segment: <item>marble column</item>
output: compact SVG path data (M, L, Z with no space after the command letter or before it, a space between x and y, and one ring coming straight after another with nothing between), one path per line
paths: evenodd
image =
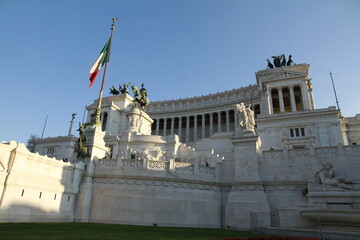
M294 88L293 90L294 86L290 85L292 86L289 86L290 97L291 107L292 112L296 112L297 111L296 106L296 101L295 101Z
M154 134L159 135L159 128L160 118L157 118L156 121L156 133Z
M230 123L229 114L229 110L226 110L226 132L229 132L230 130Z
M189 143L190 141L190 116L186 116L186 143Z
M174 135L174 119L176 118L172 117L171 120L171 135Z
M234 127L235 131L238 131L239 126L238 125L238 120L236 115L234 111Z
M198 138L197 133L197 126L198 128L197 123L197 115L195 115L194 118L194 141L197 141Z
M312 88L309 88L309 95L311 106L311 110L317 109L316 108L315 103L313 95Z
M181 143L182 131L182 117L177 118L179 119L179 122L178 125L179 123L178 127L179 125L178 131L179 139Z
M303 109L305 110L309 110L310 108L310 106L308 91L306 82L305 81L301 84L300 88L301 88L302 101L303 105Z
M205 114L200 115L202 116L202 137L200 138L204 139L205 137L205 122L206 124L205 118Z
M222 123L221 118L221 112L217 112L218 116L218 133L221 133L221 121Z
M213 133L213 113L209 113L210 117L210 137L212 137Z
M282 91L282 87L279 87L277 88L278 92L278 96L280 108L280 112L285 112L283 97Z
M165 118L164 121L163 132L163 136L166 136L167 135L166 131L167 127L167 118Z
M272 94L272 90L269 86L268 94L269 102L269 114L273 114L274 113L273 104Z

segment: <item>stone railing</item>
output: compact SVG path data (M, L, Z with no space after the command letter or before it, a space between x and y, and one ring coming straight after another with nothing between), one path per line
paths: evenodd
M194 164L188 163L179 162L175 162L174 170L180 172L185 172L192 173L193 175L194 171Z
M133 168L142 168L143 164L143 161L142 160L130 159L123 159L122 162L122 167Z
M348 155L346 156L351 155L349 156L354 155L360 155L360 145L351 145L349 146L344 146L344 151L345 155Z
M202 166L198 166L198 172L203 174L212 175L210 176L215 176L215 169L214 167Z
M111 167L109 166L116 167L117 165L117 160L115 159L99 159L99 161L98 159L96 163L95 161L95 165L99 167L105 166L106 167Z
M299 158L303 158L312 157L323 160L323 159L356 157L360 155L360 145L343 146L339 144L338 146L324 147L320 147L316 148L312 147L308 148L290 149L278 150L273 150L263 151L263 157L264 161L268 161L276 159Z
M315 155L320 158L332 158L337 156L338 154L338 148L336 147L320 147L315 149Z
M169 169L169 162L165 161L154 161L150 160L147 165L149 170L164 170Z
M210 177L217 178L220 174L220 166L207 166L200 164L196 163L176 162L174 160L166 161L149 160L139 159L118 159L120 160L112 159L102 159L95 162L95 166L99 169L111 169L120 168L125 170L128 169L147 170L152 171L156 170L161 171L169 171L174 173L183 174L197 175L205 177Z

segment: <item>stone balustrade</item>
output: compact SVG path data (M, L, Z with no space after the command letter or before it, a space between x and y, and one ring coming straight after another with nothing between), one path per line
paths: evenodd
M174 160L166 161L149 160L141 159L118 159L120 160L112 159L100 159L95 162L95 166L99 169L114 169L119 168L124 170L128 169L132 169L152 171L169 171L174 173L183 174L188 174L208 177L217 178L219 177L219 166L212 167L197 163L178 162L172 161Z
M277 159L293 158L314 157L320 159L326 159L342 157L360 156L360 145L353 145L347 146L339 145L336 147L320 147L316 148L312 147L308 148L290 149L278 150L273 150L263 151L263 160L265 161Z

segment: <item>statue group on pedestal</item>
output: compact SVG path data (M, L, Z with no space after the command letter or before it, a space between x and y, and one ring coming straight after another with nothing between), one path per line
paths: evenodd
M280 67L293 65L292 55L289 55L289 57L287 61L286 62L286 58L284 54L283 54L279 56L272 56L273 60L273 64L271 63L269 59L267 59L267 64L268 62L267 68L271 68L269 69L276 67Z
M246 107L245 106L243 102L239 104L236 104L235 107L235 112L237 119L237 126L240 131L243 132L246 130L255 134L255 125L254 112L252 111L250 106Z
M131 86L132 90L133 90L134 98L133 102L138 103L144 112L149 105L150 103L150 101L148 98L148 96L146 88L145 89L144 84L140 85L142 86L140 90L134 85ZM117 90L115 86L112 86L110 89L110 94L117 95L121 93L122 94L129 94L128 87L131 83L130 81L129 83L125 84L122 85L124 86L119 85L119 90Z

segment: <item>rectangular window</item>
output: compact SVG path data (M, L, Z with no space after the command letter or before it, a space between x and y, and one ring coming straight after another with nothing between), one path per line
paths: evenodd
M299 129L301 130L301 136L305 136L305 132L304 128Z
M303 128L293 128L289 129L290 133L290 137L292 138L297 137L304 137L305 135L305 129Z
M49 155L54 154L54 148L48 148L47 151L48 156Z

